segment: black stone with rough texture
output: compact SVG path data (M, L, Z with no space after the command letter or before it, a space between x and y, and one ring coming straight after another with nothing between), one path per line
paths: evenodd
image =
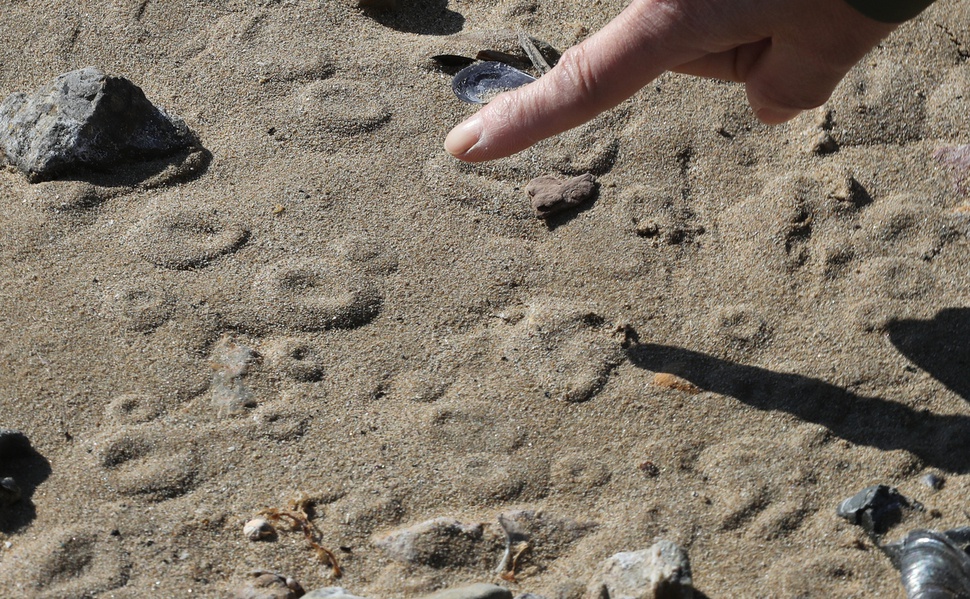
M9 96L0 104L0 145L8 161L33 181L42 181L85 169L108 170L116 166L164 157L194 145L195 141L184 122L150 103L140 88L125 78L107 75L96 67L87 67L61 75L32 94L16 93Z

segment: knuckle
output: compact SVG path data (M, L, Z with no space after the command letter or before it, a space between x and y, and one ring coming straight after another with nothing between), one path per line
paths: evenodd
M566 50L561 57L557 67L559 69L562 87L570 91L576 101L582 104L595 104L599 84L593 67L590 61L589 56L584 47L580 45Z

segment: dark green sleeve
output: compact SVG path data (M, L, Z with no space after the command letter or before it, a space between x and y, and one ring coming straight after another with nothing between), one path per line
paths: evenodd
M899 23L914 18L935 0L845 0L848 4L867 16L878 21L889 23Z

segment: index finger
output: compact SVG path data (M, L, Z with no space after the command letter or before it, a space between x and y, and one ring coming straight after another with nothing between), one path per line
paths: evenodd
M680 13L667 2L646 0L634 2L604 28L580 44L566 51L553 69L535 82L498 96L476 114L453 129L445 140L445 148L451 154L465 161L485 161L512 155L541 140L579 125L628 98L673 65L680 64L704 53L679 47L669 34L679 21Z

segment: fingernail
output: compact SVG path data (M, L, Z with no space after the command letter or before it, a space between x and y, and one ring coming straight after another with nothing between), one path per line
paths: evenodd
M460 156L466 153L479 141L482 131L482 126L481 119L476 116L474 116L455 127L447 136L444 144L446 151L455 156Z
M774 125L786 122L792 119L800 113L800 110L786 109L777 109L769 107L761 107L755 111L758 118L765 124Z

